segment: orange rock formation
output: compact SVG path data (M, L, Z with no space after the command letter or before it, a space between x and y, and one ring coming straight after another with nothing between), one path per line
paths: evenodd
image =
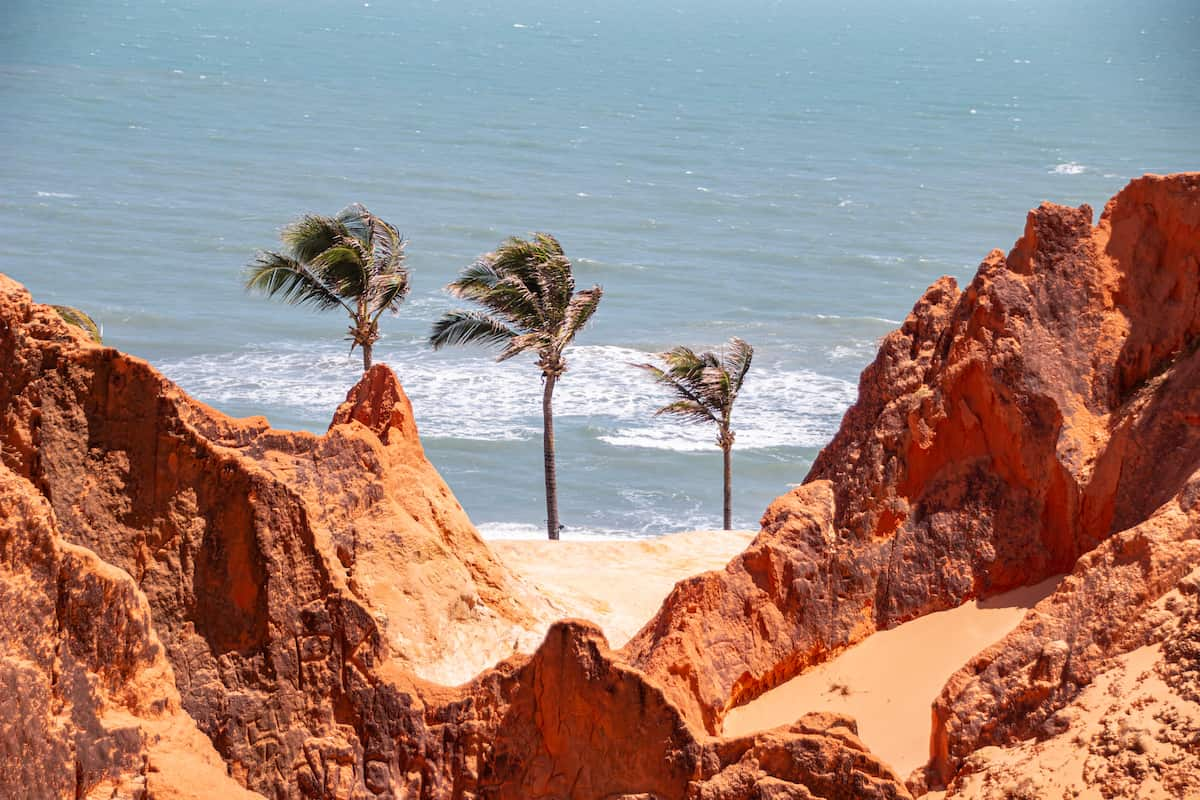
M61 541L50 505L27 482L0 465L0 617L0 692L4 706L0 721L0 796L11 798L97 797L224 798L256 797L227 776L224 763L182 707L172 668L154 629L147 599L127 573L100 560L92 551Z
M626 658L659 680L689 718L716 734L724 712L872 633L918 616L1065 572L1109 535L1143 519L1174 494L1200 462L1195 349L1200 337L1200 174L1139 178L1109 202L1097 228L1091 226L1091 209L1044 205L1030 213L1024 235L1008 255L993 250L964 292L945 277L928 290L862 375L857 402L801 487L774 502L763 517L763 531L747 551L725 569L680 583L658 616L627 646Z
M858 400L803 485L770 505L754 543L724 569L680 582L654 618L620 651L612 652L597 628L580 621L557 622L533 655L520 655L550 613L546 604L494 559L423 454L408 401L386 366L365 374L323 436L270 430L262 419L232 420L188 398L143 362L89 342L8 279L0 278L0 407L5 519L41 519L36 546L18 525L0 524L0 592L8 612L27 597L46 613L90 573L107 574L114 589L87 595L105 627L137 633L112 667L95 654L81 660L93 694L61 689L52 657L97 634L59 623L0 627L14 658L2 662L5 685L42 687L0 733L6 759L32 741L44 763L84 765L47 773L47 794L69 794L97 776L121 786L153 774L152 717L166 714L181 731L206 733L228 774L200 756L212 782L231 779L269 797L894 798L910 794L891 769L864 750L850 718L809 714L788 727L737 738L720 738L726 711L884 627L1066 571L1073 574L1011 634L955 675L936 704L932 763L910 781L917 792L946 783L952 796L988 796L998 785L978 754L1001 747L1022 765L1021 739L1056 736L1090 684L1141 647L1158 647L1161 680L1185 702L1195 694L1195 592L1186 576L1197 558L1196 478L1200 455L1200 174L1137 179L1112 200L1093 229L1090 209L1044 205L1030 214L1024 235L1010 253L992 252L964 291L946 277L931 287L862 375ZM65 705L136 716L120 747L92 748L109 733L63 711ZM1145 785L1111 777L1128 765L1101 736L1089 774L1131 797ZM1186 786L1195 750L1177 724L1163 736L1184 753L1156 778L1162 787ZM194 727L170 702L175 690ZM454 689L488 662L508 658Z

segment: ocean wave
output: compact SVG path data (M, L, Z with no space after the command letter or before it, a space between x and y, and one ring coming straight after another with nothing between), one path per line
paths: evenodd
M37 191L35 196L42 198L69 199L76 199L78 195L63 192L43 191Z
M484 540L543 540L547 538L546 527L526 523L502 522L477 524L477 529ZM659 533L644 533L606 528L576 527L567 526L560 531L560 539L564 541L624 541L652 539Z
M1088 170L1086 166L1073 161L1058 164L1049 171L1049 174L1070 175L1082 174Z
M619 508L606 508L601 522L595 512L578 518L567 508L561 509L563 525L559 537L566 541L621 541L653 539L661 535L684 531L719 529L722 523L719 509L702 510L700 503L689 498L669 497L658 491L641 491L634 489L622 489L620 494L624 504ZM489 540L541 540L546 538L546 525L526 522L492 521L476 524L482 538ZM757 527L757 520L752 517L735 516L734 525L739 528L748 529Z
M857 363L866 363L873 357L879 347L872 341L862 341L846 345L837 345L828 350L828 358L832 361L837 361Z
M500 363L485 355L444 354L414 349L381 349L376 357L392 366L408 393L423 436L486 441L522 440L541 436L541 380L533 364L522 361ZM257 414L280 408L320 429L360 375L358 361L339 349L280 345L230 353L200 355L163 364L163 373L204 402ZM578 419L595 432L596 438L614 446L697 452L713 447L713 432L706 426L687 425L653 413L670 398L663 388L630 364L647 361L653 354L625 347L600 345L569 348L566 354L569 368L555 390L555 417L566 424ZM733 415L738 450L790 446L819 446L833 433L844 409L854 400L856 388L850 382L808 370L787 370L764 365L749 374Z

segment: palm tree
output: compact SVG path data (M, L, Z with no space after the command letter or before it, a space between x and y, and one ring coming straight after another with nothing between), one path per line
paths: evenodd
M378 320L385 310L396 312L409 290L409 273L405 265L405 241L392 225L370 213L363 205L355 203L343 209L335 218L309 214L283 228L281 236L287 252L261 251L247 269L246 288L280 296L285 302L296 305L310 304L322 310L343 308L353 321L348 330L352 353L356 345L362 349L364 372L371 367L373 345L379 339Z
M446 287L450 294L484 307L485 311L452 310L435 322L430 341L435 350L447 345L474 343L504 347L496 360L503 361L528 351L536 352L543 379L544 462L548 536L552 541L559 538L552 399L556 382L568 367L562 353L593 315L603 295L600 285L576 292L572 268L558 241L550 234L536 233L531 241L510 236L495 252L483 255L460 273L460 277Z
M732 529L731 454L735 434L730 427L732 409L752 361L753 347L735 336L718 353L706 352L698 354L686 347L679 346L658 355L665 362L666 370L651 364L634 364L653 375L656 381L670 388L677 399L659 409L656 413L677 415L688 421L715 424L718 428L717 444L724 453L724 494L723 523L726 530Z

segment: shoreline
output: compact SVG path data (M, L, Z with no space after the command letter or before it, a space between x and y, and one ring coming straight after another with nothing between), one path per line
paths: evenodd
M484 539L490 549L514 573L542 593L562 618L577 617L592 621L601 627L612 649L619 649L651 619L677 582L703 572L720 569L749 545L758 531L694 530L638 539L559 540L537 539Z

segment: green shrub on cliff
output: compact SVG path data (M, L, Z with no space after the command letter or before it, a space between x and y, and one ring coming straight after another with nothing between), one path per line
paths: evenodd
M74 307L63 305L53 305L51 306L65 322L83 330L97 343L102 343L102 331L95 321L86 313Z

